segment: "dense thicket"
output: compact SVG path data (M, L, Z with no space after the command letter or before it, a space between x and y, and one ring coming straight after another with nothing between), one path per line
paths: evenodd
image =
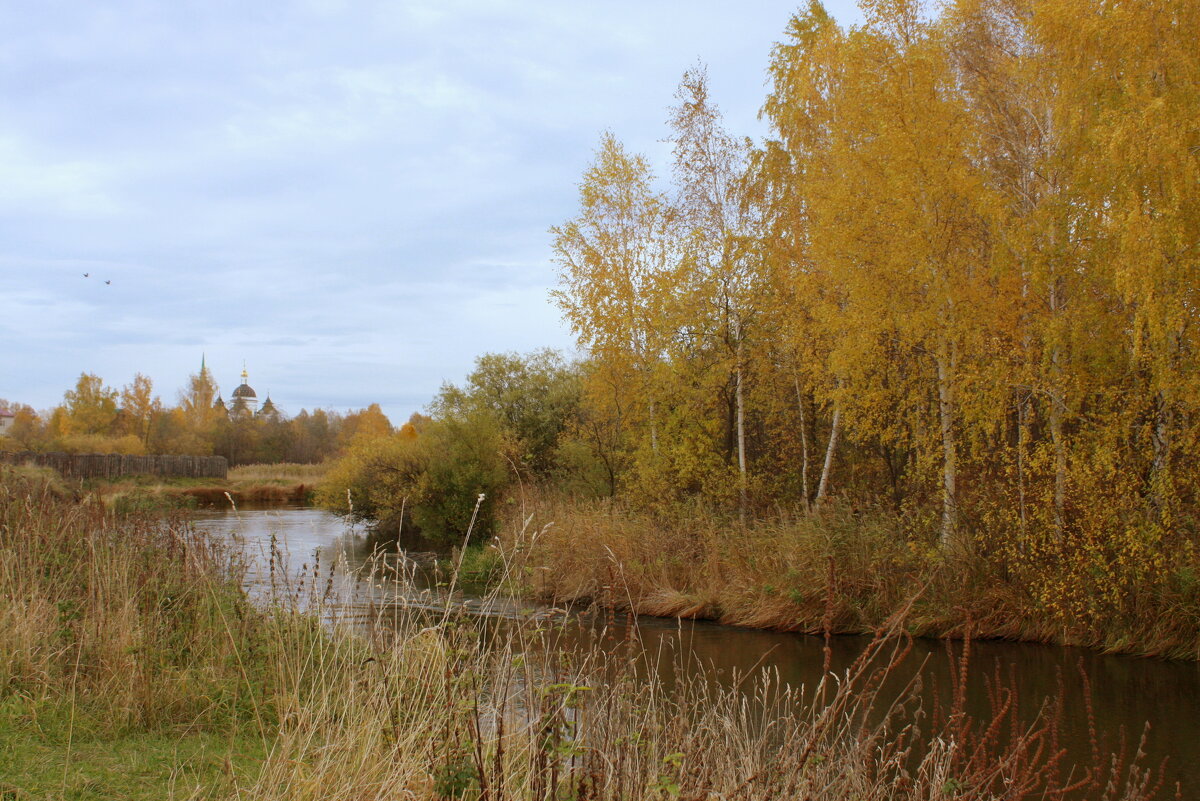
M318 498L323 505L342 512L386 521L389 526L406 525L432 539L459 543L470 528L478 537L492 533L499 501L516 503L505 491L524 482L543 482L558 478L567 486L581 487L589 496L605 491L607 476L586 447L565 436L586 414L579 404L580 367L569 364L550 350L527 355L489 354L482 356L462 387L445 384L429 408L429 416L417 414L391 435L357 437L346 456L337 461L324 479Z

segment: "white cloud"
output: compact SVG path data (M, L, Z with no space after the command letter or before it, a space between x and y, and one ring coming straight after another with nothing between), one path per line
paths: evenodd
M39 152L19 137L11 135L0 135L0 211L36 210L49 215L60 214L71 216L110 216L120 212L123 206L109 185L116 171L115 167L83 159L56 159L49 154Z

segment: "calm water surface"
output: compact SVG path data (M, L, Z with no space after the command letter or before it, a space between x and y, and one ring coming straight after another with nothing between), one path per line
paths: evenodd
M1090 763L1091 746L1080 667L1087 673L1098 734L1112 749L1124 732L1130 754L1148 723L1145 766L1155 766L1168 757L1162 800L1173 798L1175 781L1181 783L1181 799L1200 799L1200 664L1103 655L1080 649L1014 643L976 642L972 646L967 708L975 718L989 718L988 681L998 670L1004 679L1014 678L1022 708L1031 714L1061 689L1065 716L1061 740L1069 752L1067 762ZM305 577L301 595L330 593L362 603L438 606L439 594L428 570L430 554L411 553L411 560L392 551L381 555L379 542L364 526L348 527L343 520L320 509L277 509L200 512L195 516L195 526L232 539L248 556L250 590L257 595L270 594L273 575L276 586L283 586L282 573ZM822 677L824 643L820 637L759 631L698 622L641 618L636 622L642 646L651 653L663 648L681 649L723 681L756 669L775 669L788 684L813 687ZM905 665L920 666L925 708L933 709L935 695L946 705L958 647L931 640L917 640ZM832 670L848 668L868 641L859 636L833 638ZM412 574L414 580L402 586L362 581L365 566L381 562ZM485 601L467 594L463 603L479 612L502 617L520 614L523 604ZM573 636L583 643L623 643L624 637L598 638L591 627L582 624Z

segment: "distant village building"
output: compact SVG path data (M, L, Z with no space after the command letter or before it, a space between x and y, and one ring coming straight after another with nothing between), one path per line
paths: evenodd
M265 418L281 419L281 414L271 399L268 392L268 394L262 406L259 410L257 416Z
M230 409L230 414L236 416L249 414L254 415L258 409L258 401L256 392L248 385L248 373L244 366L241 376L242 382L232 393L232 403Z
M248 383L248 372L244 366L241 375L241 382L232 393L230 402L227 407L219 393L213 404L213 408L225 414L231 419L252 417L259 418L282 419L283 415L268 394L260 409L256 391Z
M8 432L15 423L15 414L7 408L0 407L0 436L8 436Z

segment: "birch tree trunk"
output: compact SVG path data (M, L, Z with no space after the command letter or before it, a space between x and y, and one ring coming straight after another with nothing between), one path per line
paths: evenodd
M1161 520L1167 516L1170 484L1171 415L1169 401L1164 391L1160 391L1155 397L1155 418L1152 436L1152 446L1153 450L1150 495L1155 511Z
M802 453L801 476L803 505L806 515L809 511L809 484L808 477L809 455L806 414L804 400L798 376L794 371L794 382L799 411L800 432Z
M651 443L651 449L654 454L658 453L657 423L656 416L656 403L652 400L649 405L649 419Z
M736 384L735 388L736 406L736 429L738 456L740 507L740 519L743 526L746 521L748 497L748 478L746 460L744 420L744 404L743 387L744 373L742 363L743 346L739 339L736 352Z
M1022 394L1018 401L1017 464L1017 471L1019 502L1019 518L1021 537L1019 548L1024 554L1027 541L1027 481L1025 471L1025 455L1030 437L1028 416L1029 412L1029 399L1026 395Z
M832 465L840 434L840 406L835 406L831 425L831 429L815 503L819 507L827 494Z
M1061 544L1064 536L1065 522L1065 502L1067 461L1063 423L1065 404L1062 388L1063 378L1062 353L1060 347L1056 344L1051 347L1050 362L1051 392L1048 419L1054 451L1055 474L1054 479L1054 523L1056 540ZM1058 315L1062 309L1062 298L1057 279L1054 279L1050 287L1049 302L1052 315Z
M955 370L955 353L952 345L943 341L939 345L937 357L938 390L940 427L943 451L943 508L941 534L940 538L942 547L947 548L956 541L958 524L956 483L957 477L956 401L952 382Z

